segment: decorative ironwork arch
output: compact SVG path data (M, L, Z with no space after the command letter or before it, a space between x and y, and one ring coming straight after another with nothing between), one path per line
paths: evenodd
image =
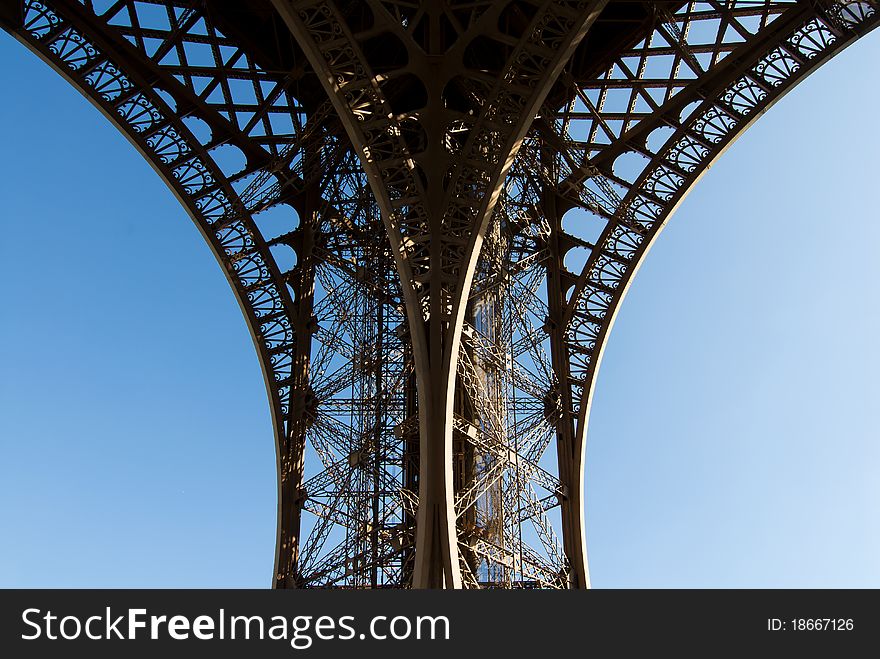
M585 445L590 406L601 359L616 314L634 276L660 232L691 189L714 162L768 108L823 63L880 24L876 2L691 3L675 13L656 11L651 33L633 47L616 54L601 76L584 82L569 78L570 102L554 115L554 125L542 136L566 147L550 169L557 185L556 212L578 207L593 213L602 230L592 244L564 231L559 222L560 262L570 248L587 248L588 256L580 274L559 269L561 299L557 326L566 360L556 373L567 382L566 400L575 430L572 452L579 474L572 479L572 486L582 486ZM648 73L659 60L666 60L671 74L664 80L651 80ZM622 161L633 154L643 161L627 169ZM610 106L610 96L623 93L624 105Z
M324 188L343 207L352 195L351 188L361 184L355 163L323 123L329 103L300 104L295 89L303 72L268 72L240 44L225 35L206 12L190 2L146 3L41 2L29 0L3 9L4 27L84 94L126 136L163 179L193 219L223 269L238 300L256 348L266 384L276 442L279 488L279 531L276 573L289 571L280 564L294 562L283 518L298 496L308 400L322 384L305 379L313 336L316 332L314 285L319 262L329 271L339 264L313 254L312 234L323 223L332 222L340 211L327 203L318 191ZM277 227L259 227L257 215L281 207L289 211ZM296 265L285 271L272 251L277 247L294 250ZM338 175L328 182L328 171Z
M127 136L173 190L208 242L232 285L257 348L270 400L278 459L278 528L275 587L585 587L589 585L583 519L584 449L591 397L607 336L630 281L665 223L701 175L748 126L807 74L880 23L876 1L634 2L555 0L419 3L384 0L267 0L219 5L185 0L1 0L0 24L76 86Z

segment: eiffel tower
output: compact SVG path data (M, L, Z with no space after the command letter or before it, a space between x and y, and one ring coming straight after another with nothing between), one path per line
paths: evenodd
M584 449L592 394L607 337L632 277L664 224L702 174L747 127L802 78L880 23L877 2L820 0L667 2L568 0L0 0L0 25L74 85L126 135L181 201L220 263L241 306L259 355L272 410L279 496L274 588L588 588L589 582L583 516Z

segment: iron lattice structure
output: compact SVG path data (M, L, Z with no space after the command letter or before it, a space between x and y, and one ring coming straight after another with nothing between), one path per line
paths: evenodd
M584 0L272 0L213 2L202 0L0 0L0 24L85 94L139 149L186 207L226 273L250 327L267 383L277 443L279 501L275 587L428 587L581 588L589 586L582 508L584 447L591 397L603 348L629 281L669 216L705 170L747 126L812 70L878 24L877 2L805 1L612 2Z

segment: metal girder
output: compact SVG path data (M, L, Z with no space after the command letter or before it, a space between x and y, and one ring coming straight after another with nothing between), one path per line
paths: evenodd
M327 1L301 2L273 1L324 84L368 176L390 238L406 302L419 396L420 431L419 506L414 587L461 587L452 470L452 422L457 357L467 298L486 226L501 192L501 186L525 134L561 69L606 2L549 1L532 5L492 3L474 10L466 28L444 33L440 24L448 9L425 2L418 20L428 23L421 33L382 2L351 3ZM469 67L469 50L480 46L498 49L492 71L483 61Z
M19 3L21 23L3 25L79 89L127 136L176 194L211 247L236 294L258 352L267 387L278 447L285 445L290 422L289 385L298 344L291 312L294 306L284 278L252 216L254 212L282 201L279 197L267 197L248 185L248 179L263 173L271 176L276 166L271 149L267 151L246 139L224 107L225 99L216 104L197 94L190 80L179 81L146 55L146 43L130 20L117 29L108 22L132 9L124 3L100 17L89 6L74 2L43 3L30 1ZM228 44L206 25L202 39L215 55ZM237 165L224 167L220 151L237 150L241 156ZM191 9L182 6L174 28L191 23ZM285 100L285 115L298 117L296 102L289 95ZM242 76L258 74L246 56L239 66ZM181 42L181 34L169 26L166 39Z
M218 3L183 0L0 0L0 24L76 86L131 140L183 203L211 247L239 299L264 372L276 436L279 494L275 587L427 587L580 588L589 586L583 516L583 462L590 401L605 342L630 280L670 215L713 160L777 99L823 62L878 24L877 1L670 2L539 0L417 2L390 0L264 0Z
M827 59L876 26L879 19L876 2L839 2L813 3L793 2L693 2L673 13L658 13L650 32L632 47L619 51L600 75L587 79L563 74L570 100L559 108L546 108L548 118L536 139L558 147L557 155L543 171L553 182L552 214L556 217L560 266L572 248L587 253L580 274L559 267L555 340L561 358L553 363L565 386L565 410L575 428L571 450L571 518L579 518L583 538L583 463L590 403L602 354L614 318L630 282L651 245L685 195L724 150L774 102ZM562 227L562 215L578 208L585 212L567 228ZM596 232L600 233L593 243L577 239L577 234ZM655 79L657 67L665 65L666 77Z

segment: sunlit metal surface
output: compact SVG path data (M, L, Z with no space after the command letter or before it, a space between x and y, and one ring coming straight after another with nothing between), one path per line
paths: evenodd
M591 395L605 342L630 279L671 213L713 160L771 104L824 61L878 25L876 1L624 2L556 0L414 2L375 0L264 0L219 3L179 0L0 1L1 25L73 83L124 132L174 191L208 241L238 297L260 357L272 409L278 460L279 505L274 587L413 587L586 588L589 584L583 523L583 460Z

